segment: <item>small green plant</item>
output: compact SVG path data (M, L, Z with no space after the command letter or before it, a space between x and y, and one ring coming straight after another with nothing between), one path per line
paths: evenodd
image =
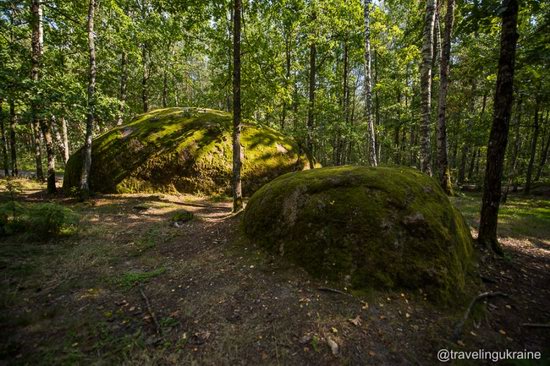
M70 209L54 203L28 204L24 205L14 201L11 201L0 205L0 235L10 235L23 232L37 239L44 240L57 236L74 234L77 231L79 218L77 214Z
M185 222L192 220L194 216L193 213L192 213L188 211L183 210L176 212L172 217L172 222L176 222L180 223Z
M76 232L78 224L78 215L70 209L54 203L45 203L41 204L35 204L28 207L28 222L31 233L41 239L47 239L55 236L72 234Z
M162 267L155 270L150 271L146 272L128 272L122 275L122 277L116 281L120 285L125 288L129 288L137 284L145 282L166 272L166 269Z

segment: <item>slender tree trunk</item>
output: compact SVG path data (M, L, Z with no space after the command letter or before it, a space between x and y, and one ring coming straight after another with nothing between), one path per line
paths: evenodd
M65 165L68 161L70 156L70 151L68 135L67 126L67 122L65 117L61 117L61 130L63 145L64 161Z
M527 169L526 179L526 183L525 188L523 193L527 195L530 191L532 182L532 177L534 165L536 154L538 140L540 129L539 121L540 99L541 98L537 97L535 109L534 120L533 129L534 127L531 144L529 161Z
M117 125L122 125L123 121L126 101L127 95L127 91L128 69L128 58L127 54L124 50L121 55L121 68L120 83L119 106L119 110L117 120Z
M291 66L291 57L290 42L288 38L289 37L288 33L285 37L285 86L287 91L290 86ZM285 127L287 112L287 107L288 109L286 98L283 101L282 109L281 126L282 131Z
M426 10L423 34L422 61L421 68L421 98L422 120L420 131L420 169L427 174L432 175L431 162L431 145L430 141L431 111L431 92L432 66L434 34L435 9L437 5L436 0L426 0Z
M481 245L492 248L497 253L502 254L503 252L497 238L498 213L501 195L501 185L504 157L507 143L510 118L513 99L513 83L516 47L518 37L517 28L518 0L506 0L504 3L505 9L502 15L501 40L500 52L494 107L493 119L488 146L484 186L478 240Z
M449 83L450 58L451 40L454 18L455 0L447 0L447 6L445 20L445 32L442 47L440 67L440 83L438 109L437 147L437 153L438 173L440 185L448 195L452 195L452 187L449 168L448 164L447 149L446 120L447 95Z
M517 174L517 159L519 151L521 144L520 129L520 125L522 113L522 99L521 94L517 93L520 95L517 102L516 107L516 114L514 130L514 143L512 153L510 160L510 171L507 185L505 190L501 199L502 204L506 203L508 195L510 188L515 181Z
M16 136L17 116L15 110L15 103L13 98L9 99L10 117L10 143L11 165L11 176L18 176L17 152L16 147ZM33 138L35 132L33 126L32 128Z
M31 24L32 28L31 45L32 50L31 55L31 78L35 87L36 87L40 78L40 67L42 52L43 35L42 20L42 9L39 0L31 0ZM33 129L35 138L35 151L36 173L37 179L42 181L44 178L42 167L41 150L40 129L41 125L39 114L39 107L36 100L34 98L31 102L31 112L32 116L31 127Z
M309 62L309 98L307 120L307 134L306 145L307 153L309 164L309 168L314 169L313 144L314 118L315 99L316 77L316 47L315 42L310 43ZM315 19L315 13L312 18Z
M9 161L8 154L7 141L4 122L3 115L3 101L0 97L0 123L1 141L1 145L4 170L4 175L5 177L9 176Z
M163 83L162 102L163 108L166 108L167 106L168 89L167 74L166 70L164 70L163 73Z
M468 168L467 179L470 183L472 181L474 170L476 160L478 151L478 149L474 149L471 156L470 162Z
M92 138L95 115L95 95L96 73L96 63L94 26L95 4L95 0L89 0L88 18L87 25L88 44L89 50L89 71L87 120L86 127L85 142L83 151L84 153L80 186L81 194L83 199L88 197L90 190L90 175L92 160Z
M43 49L43 35L42 8L40 0L32 0L31 4L32 26L32 40L31 44L32 48L31 57L31 77L36 87L41 78L41 68ZM47 174L47 190L50 195L56 192L55 175L55 155L51 130L50 122L41 115L43 106L34 99L31 104L33 123L35 126L40 128L45 141L48 167ZM38 170L42 171L41 158L40 160L40 168L37 167L37 177L38 175Z
M32 131L34 152L35 157L36 177L37 180L42 181L44 180L44 175L42 165L42 144L41 133L38 125L31 118L31 124L30 126Z
M372 101L372 62L370 33L370 13L372 4L372 0L365 0L364 5L365 40L364 63L365 84L364 88L365 98L365 114L367 121L367 125L369 133L368 139L369 155L370 163L373 167L378 165L376 144L377 140L374 127Z
M535 179L535 182L539 180L541 176L547 160L550 146L550 128L547 127L546 140L545 144L543 139L543 144L540 157L540 161L539 165ZM550 111L547 111L545 120L546 124L547 126L548 124L548 116Z
M242 161L241 160L241 150L240 137L242 125L241 124L241 53L240 49L241 41L241 13L242 5L241 0L234 0L233 19L233 132L232 136L233 154L233 212L238 212L243 208L242 195L241 170Z
M142 46L142 65L143 69L142 86L142 99L143 111L144 113L148 112L149 108L148 82L149 78L148 52L147 45L144 43Z
M51 125L49 120L43 118L40 120L40 124L44 138L46 147L47 163L48 168L47 173L47 190L49 194L53 194L57 191L55 179L55 152L53 140L51 130Z
M41 80L41 68L43 49L43 34L42 11L41 0L32 0L31 4L32 26L32 40L31 44L32 48L31 59L31 77L35 85ZM48 167L47 174L47 190L50 195L56 192L55 173L55 155L50 122L43 116L39 116L43 113L41 110L43 106L39 104L35 99L31 104L33 122L35 126L39 126L45 141ZM40 170L42 170L41 161L40 162Z

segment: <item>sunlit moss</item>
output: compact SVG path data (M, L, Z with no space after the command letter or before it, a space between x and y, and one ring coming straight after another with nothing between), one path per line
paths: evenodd
M138 116L128 124L115 128L95 139L93 145L91 180L92 190L111 193L152 192L181 192L213 194L226 194L231 190L232 148L231 142L232 120L229 113L209 109L187 108L168 108L154 111ZM243 149L243 159L242 176L245 194L253 192L265 183L281 174L304 168L304 160L297 147L289 138L273 129L256 124L251 121L246 121L243 126L241 142ZM70 159L67 165L64 182L64 189L69 190L78 186L82 164L82 153L79 149Z

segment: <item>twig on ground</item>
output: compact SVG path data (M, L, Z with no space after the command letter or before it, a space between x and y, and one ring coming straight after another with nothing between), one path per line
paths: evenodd
M470 303L467 309L462 318L455 327L453 333L452 340L456 342L460 337L462 333L464 326L474 307L477 302L486 298L493 297L510 297L506 294L501 292L484 292L475 297Z
M151 317L156 328L156 330L157 334L162 335L162 329L153 311L149 300L141 288L139 288L140 293L146 304L147 310L149 313Z
M352 295L348 293L337 289L325 287L320 287L316 289L319 291L335 293L352 297Z

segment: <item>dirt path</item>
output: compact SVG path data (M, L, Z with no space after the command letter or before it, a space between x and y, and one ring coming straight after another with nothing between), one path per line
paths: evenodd
M82 214L82 231L78 236L47 243L25 242L14 238L1 240L2 303L0 364L161 364L256 365L263 364L318 365L348 364L361 365L429 365L437 363L436 353L439 349L472 350L483 348L487 350L542 350L550 344L549 331L521 327L524 322L549 322L550 250L514 239L503 241L511 257L505 260L487 258L481 267L487 290L508 292L510 299L491 298L484 310L480 308L466 325L459 343L451 342L452 330L467 305L461 305L452 311L435 308L426 301L422 293L406 291L370 293L361 298L318 289L331 285L314 280L301 270L268 255L239 238L239 217L231 214L229 202L214 202L191 197L131 195L100 197L87 204L62 201ZM194 219L175 227L170 220L180 210L192 211ZM40 200L42 196L36 193L26 199Z

